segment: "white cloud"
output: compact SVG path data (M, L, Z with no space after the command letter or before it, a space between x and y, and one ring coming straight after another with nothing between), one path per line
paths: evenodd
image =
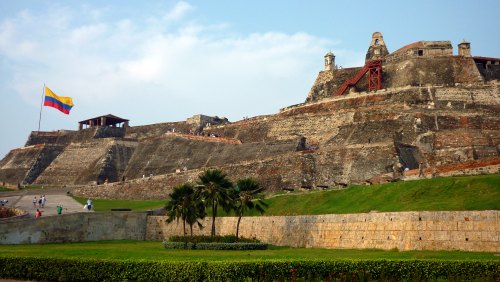
M89 41L100 40L105 34L107 30L107 26L101 23L101 24L88 25L79 27L71 31L70 32L70 42L75 45L80 44L89 43Z
M187 12L188 12L194 9L194 7L188 3L187 2L183 2L181 1L176 4L173 9L168 12L163 18L164 20L171 21L175 21L179 20L185 16Z
M186 2L180 2L160 19L122 18L106 21L106 10L102 11L89 7L81 11L60 7L51 16L58 16L64 11L64 19L57 22L57 30L49 31L53 23L45 22L31 13L31 23L23 22L20 15L0 24L0 56L8 59L12 64L13 87L24 99L35 105L39 103L38 90L40 84L46 82L60 95L73 97L75 101L74 113L81 119L94 115L123 111L135 124L166 121L173 118L179 120L197 113L225 115L235 119L250 115L272 113L289 104L303 102L318 71L322 69L322 57L333 42L304 33L289 34L280 32L255 33L247 35L234 33L227 23L198 24L195 18L186 18L186 13L195 8ZM176 27L166 31L156 25L163 20L177 20ZM96 16L86 21L81 19L89 10ZM154 100L155 104L137 102L145 98Z

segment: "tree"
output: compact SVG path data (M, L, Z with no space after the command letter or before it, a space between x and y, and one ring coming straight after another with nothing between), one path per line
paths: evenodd
M198 218L204 217L204 207L202 211L200 208L200 200L196 196L195 190L193 184L186 183L181 185L174 187L173 192L168 196L172 199L167 203L166 208L167 213L168 217L166 221L170 223L175 220L182 220L183 226L183 232L184 242L187 247L186 230L186 222L191 226L191 237L192 235L192 225L196 223L202 227L200 222L198 222Z
M203 201L198 197L197 197L195 193L194 197L194 201L190 207L190 211L186 219L186 223L188 223L190 227L190 236L193 237L193 225L197 223L199 230L203 229L203 226L199 219L204 219L206 215L206 210Z
M238 217L236 233L236 239L239 235L239 227L243 214L248 211L255 209L262 214L264 213L266 207L269 205L262 200L260 193L264 190L255 179L251 178L244 178L237 181L236 189L235 190L236 194L235 201L233 209L234 209Z
M220 169L209 169L200 174L198 183L199 183L197 192L200 196L205 202L205 206L211 206L212 214L212 221L211 236L215 236L216 232L215 221L217 214L217 209L219 205L227 212L230 210L232 200L231 196L231 192L233 185L231 181L227 177Z

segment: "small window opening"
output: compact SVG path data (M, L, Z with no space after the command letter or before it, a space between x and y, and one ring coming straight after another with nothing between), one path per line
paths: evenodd
M375 41L375 45L379 45L379 39L376 39Z
M423 50L418 50L418 56L423 56Z

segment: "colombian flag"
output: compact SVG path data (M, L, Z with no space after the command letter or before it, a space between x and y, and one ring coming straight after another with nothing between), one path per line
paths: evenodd
M71 97L62 97L58 96L47 87L45 86L44 90L45 96L44 102L44 106L47 106L55 108L62 112L66 114L69 114L71 109L74 105Z

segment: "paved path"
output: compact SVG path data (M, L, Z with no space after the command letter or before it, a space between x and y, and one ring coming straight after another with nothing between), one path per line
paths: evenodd
M17 207L29 213L30 217L34 217L35 212L37 208L42 212L42 216L50 216L57 215L56 207L60 204L63 208L62 214L70 213L89 212L83 209L83 205L67 195L67 191L71 192L71 190L59 188L52 188L49 189L19 190L0 192L0 200L8 200L8 203L4 206L11 207ZM46 203L43 207L33 206L33 198L36 197L39 199L41 195L45 195L46 199Z

